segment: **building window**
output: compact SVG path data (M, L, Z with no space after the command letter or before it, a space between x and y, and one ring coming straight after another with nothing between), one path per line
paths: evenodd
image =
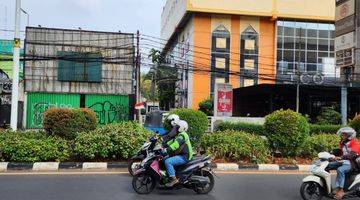
M244 87L246 87L253 86L255 83L254 79L246 79L248 78L244 79Z
M102 78L102 62L100 53L91 53L69 52L59 51L57 54L59 58L58 67L58 81L69 82L101 82Z
M256 82L257 84L258 70L258 34L250 25L241 35L241 40L240 49L241 53L240 58L240 73L241 71L240 86L244 88L245 84L245 80L252 80L253 82L253 86Z
M211 95L213 95L215 86L215 83L227 83L229 82L229 78L230 48L230 32L222 25L220 25L220 26L216 28L212 34L212 48L211 71Z
M289 82L286 75L294 75L298 70L302 73L311 74L326 74L332 76L331 74L328 74L323 66L329 67L329 63L324 63L330 59L334 59L334 33L335 29L334 24L324 23L298 22L292 21L277 21L277 77L277 82L280 83Z

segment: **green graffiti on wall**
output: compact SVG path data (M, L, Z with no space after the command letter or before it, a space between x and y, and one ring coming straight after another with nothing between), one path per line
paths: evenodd
M96 114L97 120L100 125L119 122L128 120L129 116L129 100L128 96L103 95L86 95L86 107L92 109Z

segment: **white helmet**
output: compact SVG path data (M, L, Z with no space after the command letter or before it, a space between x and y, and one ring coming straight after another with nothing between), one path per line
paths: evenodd
M167 121L168 119L173 127L177 125L178 125L179 121L180 121L180 117L179 116L175 114L172 114L168 116L167 119Z
M179 128L178 131L181 132L186 132L188 129L188 123L186 121L182 120L181 119L178 123Z
M342 134L346 134L349 140L350 138L350 140L356 138L356 132L353 128L349 127L342 127L344 128L340 128L337 133L340 137Z

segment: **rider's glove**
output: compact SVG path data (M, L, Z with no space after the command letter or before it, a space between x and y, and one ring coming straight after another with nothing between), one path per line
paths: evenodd
M161 152L161 153L163 156L167 155L167 151L166 148L163 148Z

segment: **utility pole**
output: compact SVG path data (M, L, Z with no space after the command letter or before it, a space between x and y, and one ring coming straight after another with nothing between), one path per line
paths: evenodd
M17 130L18 112L19 87L19 75L20 53L20 24L21 4L21 0L16 0L15 21L15 31L13 49L13 64L14 62L13 68L12 87L11 108L11 118L10 125L12 130L15 131Z
M341 88L341 109L342 121L342 125L346 125L347 123L347 106L348 88L350 81L351 69L347 67L345 68L344 69L344 82Z
M296 112L299 113L300 96L300 71L299 67L300 69L301 59L301 52L302 48L301 45L301 41L302 37L301 36L302 32L302 28L300 28L299 37L299 47L298 60L298 64L296 70L297 79L296 96Z
M141 99L140 88L140 61L141 63L140 56L140 47L139 43L140 37L140 33L138 29L136 37L137 42L136 45L137 52L136 53L136 103L140 103ZM141 109L138 109L138 115L137 115L139 123L142 124L141 117Z

